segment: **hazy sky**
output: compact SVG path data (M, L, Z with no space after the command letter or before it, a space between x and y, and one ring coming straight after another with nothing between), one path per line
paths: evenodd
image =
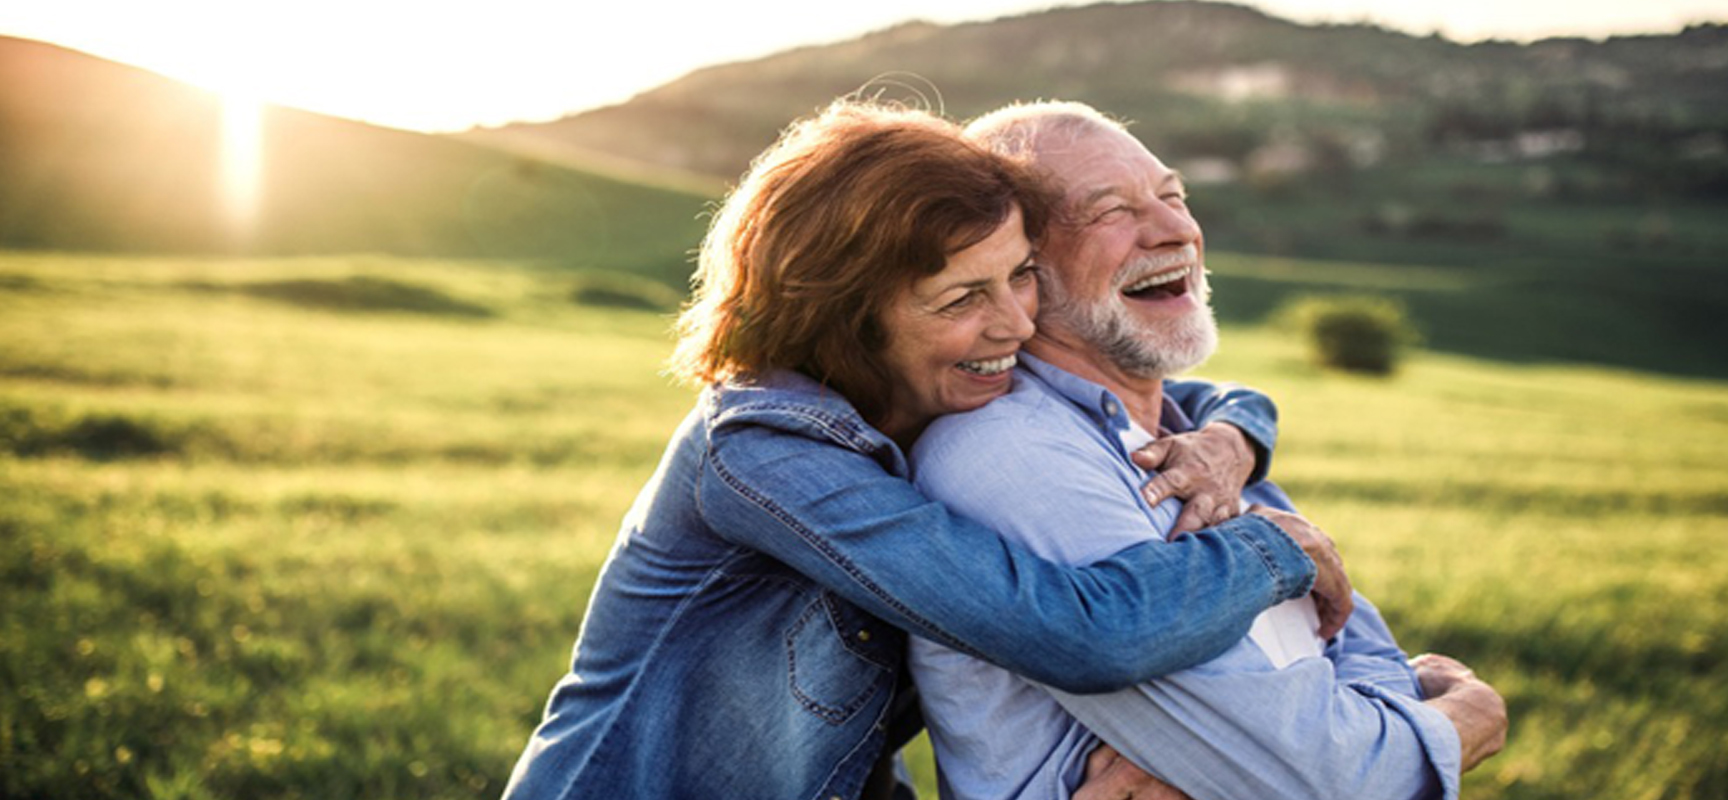
M8 0L0 4L0 34L47 40L227 92L388 125L425 130L455 130L478 124L551 119L580 109L615 102L709 64L756 57L791 47L843 40L915 17L941 22L987 19L1073 3L1047 0L863 0L828 4L797 0L731 0L696 4L663 0L466 0L275 0ZM1253 4L1270 13L1302 21L1370 21L1420 34L1437 31L1461 42L1492 37L1525 40L1544 36L1674 32L1690 22L1728 21L1728 0L1256 0Z

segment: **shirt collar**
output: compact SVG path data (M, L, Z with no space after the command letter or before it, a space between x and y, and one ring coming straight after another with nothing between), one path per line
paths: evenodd
M1119 434L1130 429L1132 422L1121 399L1109 389L1042 360L1023 350L1018 355L1019 365L1085 414L1089 419L1102 428ZM1183 433L1193 430L1193 423L1166 391L1162 395L1162 405L1158 434Z

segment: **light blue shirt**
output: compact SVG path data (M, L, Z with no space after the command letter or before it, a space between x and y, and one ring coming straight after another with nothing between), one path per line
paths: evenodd
M1087 755L1103 738L1135 763L1199 800L1457 798L1461 744L1448 718L1422 703L1415 677L1375 608L1360 596L1352 620L1320 657L1299 658L1280 668L1247 636L1213 661L1126 690L1081 696L1054 689L916 636L908 654L938 762L943 798L1067 798L1081 780ZM1133 427L1119 398L1095 384L1022 353L1012 393L978 410L940 419L926 431L912 452L917 485L927 494L1055 561L1088 564L1133 544L1165 537L1181 509L1173 499L1152 508L1136 490L1148 476L1129 459ZM1267 480L1245 489L1243 500L1289 509L1289 498ZM1193 427L1167 390L1161 428L1180 433ZM1050 531L1076 531L1075 521L1087 523L1084 535L1051 536Z

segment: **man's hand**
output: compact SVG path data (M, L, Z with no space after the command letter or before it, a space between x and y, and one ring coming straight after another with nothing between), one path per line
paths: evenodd
M1171 532L1172 536L1219 524L1239 514L1239 497L1255 466L1255 454L1245 435L1234 426L1226 423L1212 423L1199 431L1162 437L1132 454L1134 462L1144 469L1158 473L1141 488L1148 504L1155 505L1170 496L1185 500L1184 507Z
M1186 794L1143 771L1108 745L1102 743L1089 754L1083 782L1072 795L1072 800L1191 800Z
M1266 518L1276 524L1297 543L1316 565L1316 577L1312 593L1320 623L1318 634L1323 639L1329 639L1341 631L1354 608L1354 603L1351 585L1335 546L1329 536L1300 515L1256 504L1249 512Z
M1476 677L1472 670L1457 660L1439 654L1424 654L1410 660L1429 705L1445 714L1458 731L1462 749L1462 770L1469 771L1504 748L1509 721L1504 701L1493 688Z

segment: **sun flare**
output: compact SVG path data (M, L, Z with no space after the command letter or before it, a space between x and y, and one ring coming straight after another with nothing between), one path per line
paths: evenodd
M241 90L223 91L221 167L220 174L222 212L232 235L242 243L253 235L259 209L262 165L263 103L255 94Z

